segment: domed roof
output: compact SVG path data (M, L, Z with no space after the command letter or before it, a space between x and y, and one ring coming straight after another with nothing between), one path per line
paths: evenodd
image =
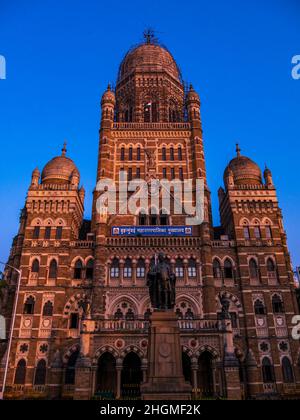
M62 155L54 158L47 163L44 168L42 174L42 183L52 184L56 184L69 183L71 178L73 174L77 174L79 177L79 172L74 162L70 158L66 157L66 143L62 151Z
M240 154L240 150L237 144L237 156L233 159L230 162L225 170L224 175L224 182L226 185L226 179L229 175L233 175L235 185L262 185L262 180L261 171L258 165L249 158Z
M107 88L107 89L103 95L102 100L102 105L105 102L110 102L114 104L115 104L115 100L116 101L114 92L111 89L110 83Z
M176 80L181 81L181 73L171 53L164 47L149 41L134 48L128 52L120 66L118 79L118 83L129 75L134 71L141 72L165 71Z

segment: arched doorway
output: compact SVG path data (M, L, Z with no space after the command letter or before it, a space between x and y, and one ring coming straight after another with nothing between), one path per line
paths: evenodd
M185 381L190 383L191 384L192 384L191 365L191 360L187 353L183 352L182 355L182 359L183 373Z
M141 367L141 361L138 355L132 352L130 352L125 358L123 362L123 367L121 379L121 390L122 398L140 398L140 386L143 377Z
M213 357L210 352L204 351L200 356L198 362L199 366L198 373L198 386L201 396L206 397L212 397L214 394L214 390L213 367Z
M75 369L77 360L79 356L79 350L76 350L76 351L72 353L68 360L67 365L65 371L65 385L75 385Z
M110 398L114 398L116 393L116 361L114 357L111 353L105 352L107 353L102 354L98 361L97 377L96 378L97 382L96 383L96 393L104 397Z

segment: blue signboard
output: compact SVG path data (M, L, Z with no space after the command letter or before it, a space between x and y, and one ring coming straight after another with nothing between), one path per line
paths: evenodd
M164 237L177 237L182 236L180 237L192 236L192 227L184 226L113 226L112 229L112 236L116 236L121 237L121 236L140 237L153 237L157 236Z

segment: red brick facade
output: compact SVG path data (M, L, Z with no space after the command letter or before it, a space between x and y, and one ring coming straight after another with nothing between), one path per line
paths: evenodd
M118 182L119 171L124 169L134 178L203 179L205 186L204 222L199 226L194 226L192 237L114 237L111 233L111 226L151 224L185 225L185 216L172 214L163 220L159 208L156 222L147 215L142 222L140 215L99 215L96 206L99 193L95 190L92 221L83 220L85 191L80 187L80 175L75 165L66 155L65 146L61 155L48 163L41 174L35 169L21 218L19 233L14 241L8 264L23 269L6 389L6 397L90 398L94 396L135 397L139 395L139 385L147 377L147 362L148 318L151 308L146 281L146 275L154 255L161 251L166 254L177 277L177 299L176 310L179 319L185 379L191 382L195 396L220 396L226 398L257 398L295 395L300 392L299 343L291 338L292 318L297 312L292 271L281 214L271 172L266 168L263 181L260 169L254 162L240 154L239 150L224 172L224 187L219 189L221 227L215 228L212 223L210 194L207 184L200 112L200 99L192 87L186 90L176 63L168 50L149 41L131 50L122 61L115 91L109 87L103 96L97 181L110 178ZM2 307L9 324L16 281L16 275L7 269L9 286L2 297ZM220 293L230 298L231 327L226 332L218 318L221 309L218 297ZM225 350L233 339L232 359L227 359ZM81 320L85 309L89 314L86 320ZM3 375L5 356L0 369ZM2 357L6 346L1 346Z

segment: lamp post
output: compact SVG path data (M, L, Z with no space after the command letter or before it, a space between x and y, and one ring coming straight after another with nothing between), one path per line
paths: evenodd
M13 334L14 326L15 322L18 299L20 288L21 281L22 271L16 268L5 263L0 262L0 264L2 264L18 273L17 285L15 297L14 302L12 317L11 319L10 332L6 354L6 360L4 374L2 386L2 391L0 391L0 400L3 400L4 396L5 389L8 370L9 362L9 357L11 349Z

